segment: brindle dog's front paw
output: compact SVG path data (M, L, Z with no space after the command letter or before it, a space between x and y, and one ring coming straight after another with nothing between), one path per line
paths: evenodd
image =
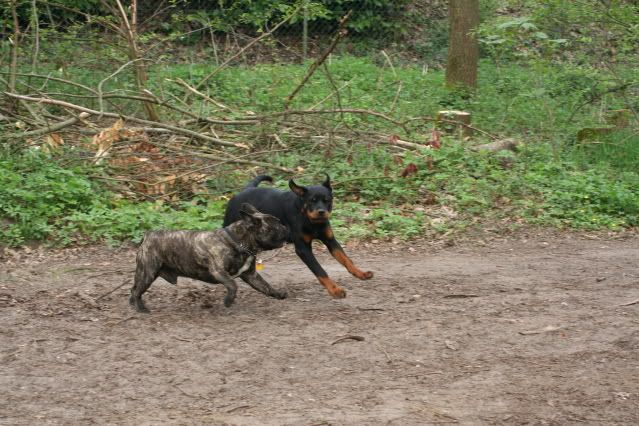
M226 297L224 300L224 304L227 308L231 306L234 302L235 298L233 297Z
M140 313L150 313L149 309L145 306L144 302L140 299L132 299L134 300L130 300L130 304L134 307L135 307L136 311Z
M288 295L287 291L282 290L280 291L275 291L272 295L273 298L280 299L280 300L285 299L289 296Z

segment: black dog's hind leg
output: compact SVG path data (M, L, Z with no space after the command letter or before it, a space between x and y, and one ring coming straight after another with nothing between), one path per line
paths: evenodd
M349 273L361 280L367 280L373 277L373 273L370 271L365 272L356 267L350 258L345 253L338 241L335 239L331 228L328 226L323 235L320 239L326 246L333 257L348 270Z
M342 298L346 297L346 292L332 280L321 266L313 254L311 245L312 237L308 236L304 236L303 239L297 240L294 241L296 253L313 273L331 296L335 298Z
M256 290L270 297L278 299L285 299L287 295L286 291L280 291L275 289L262 277L255 271L255 265L251 269L240 275L240 278L249 285Z

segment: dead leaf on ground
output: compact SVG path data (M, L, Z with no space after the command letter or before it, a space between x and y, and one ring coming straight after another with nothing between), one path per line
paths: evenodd
M459 347L457 343L453 341L449 340L445 340L445 342L444 342L446 347L451 350L457 351Z

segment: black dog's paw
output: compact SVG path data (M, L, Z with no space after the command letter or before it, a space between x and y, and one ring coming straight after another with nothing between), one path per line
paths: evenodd
M373 278L374 275L372 271L367 271L363 273L363 277L360 279L367 280Z

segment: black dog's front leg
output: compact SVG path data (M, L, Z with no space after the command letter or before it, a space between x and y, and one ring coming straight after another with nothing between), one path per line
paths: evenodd
M285 299L287 295L286 291L279 291L275 289L262 277L256 272L254 264L249 270L240 275L240 278L256 290L268 296L278 299Z
M300 240L294 241L296 253L314 274L318 280L326 289L331 296L335 298L342 298L346 297L346 292L341 288L330 278L328 276L317 260L312 252L311 242L311 238L306 238L310 241Z
M362 280L367 280L373 277L373 273L370 271L365 272L356 267L350 258L345 253L338 241L334 237L332 230L329 225L325 230L324 234L320 239L326 246L333 257L341 264L354 276Z

